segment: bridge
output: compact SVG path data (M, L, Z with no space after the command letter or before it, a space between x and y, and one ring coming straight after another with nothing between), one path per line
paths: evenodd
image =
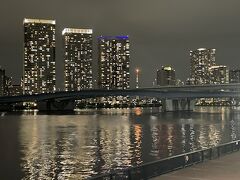
M236 83L234 84L208 85L204 85L178 86L154 87L142 88L137 89L117 90L104 90L98 89L75 91L60 91L52 93L46 93L30 95L12 96L6 96L0 97L0 105L4 106L16 103L23 102L37 102L39 110L44 110L48 111L55 110L73 110L75 100L91 98L104 97L114 96L145 97L153 97L160 98L163 103L163 108L165 111L188 110L192 110L194 106L194 100L198 98L240 98L240 83Z

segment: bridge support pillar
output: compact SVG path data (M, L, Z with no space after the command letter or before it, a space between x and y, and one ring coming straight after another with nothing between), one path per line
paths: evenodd
M53 111L73 111L75 106L75 101L73 100L70 100L66 101L41 101L37 102L37 107L39 111L50 111L48 112Z
M195 104L195 100L193 99L189 99L185 98L183 99L163 99L162 102L162 108L164 112L179 111L193 111Z

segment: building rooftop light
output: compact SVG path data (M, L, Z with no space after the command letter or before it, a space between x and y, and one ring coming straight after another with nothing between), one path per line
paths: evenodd
M62 31L62 35L63 35L67 33L77 33L88 34L92 34L93 30L91 29L82 29L70 28L66 28Z
M98 39L103 39L116 40L114 39L121 40L125 40L129 39L129 36L127 35L123 36L99 36Z
M24 23L36 23L51 24L56 24L56 21L55 20L51 20L39 19L31 19L25 18L24 21Z
M201 51L206 50L206 48L205 48L200 48L196 50Z

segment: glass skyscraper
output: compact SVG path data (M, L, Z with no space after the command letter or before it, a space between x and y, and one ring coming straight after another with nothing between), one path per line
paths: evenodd
M98 38L98 47L99 51L98 78L99 76L98 84L100 89L128 89L130 86L130 48L129 37L127 36L101 36L99 37Z
M62 33L64 40L65 51L64 52L65 70L64 74L65 80L65 90L68 91L73 91L85 89L92 89L93 85L92 74L92 29L81 29L65 28Z
M24 19L24 66L23 85L23 89L25 94L34 94L52 92L56 91L56 81L55 58L55 20L31 19Z

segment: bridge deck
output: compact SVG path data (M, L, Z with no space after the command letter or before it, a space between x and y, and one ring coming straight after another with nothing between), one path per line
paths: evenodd
M240 153L239 151L231 154L229 154L218 159L210 160L209 161L198 164L176 171L172 172L168 174L165 174L161 176L153 178L153 180L229 180L239 180L240 178Z

